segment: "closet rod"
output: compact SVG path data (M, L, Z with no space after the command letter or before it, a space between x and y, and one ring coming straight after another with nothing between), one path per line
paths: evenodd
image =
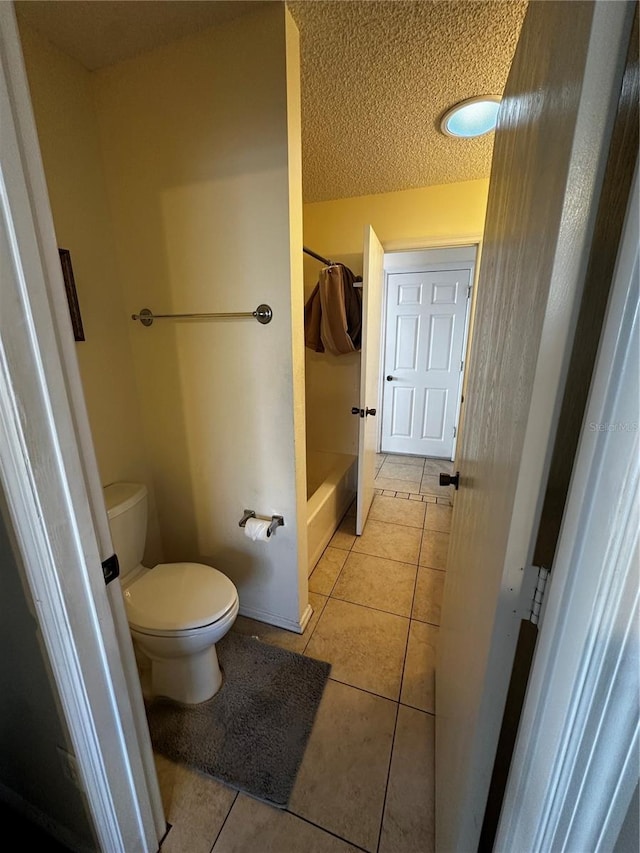
M159 314L154 314L150 309L144 308L137 314L132 314L131 319L140 321L143 326L151 326L155 319L175 318L180 319L198 319L221 318L246 318L250 317L254 318L261 324L268 324L274 315L269 305L264 304L260 304L254 312L210 313Z
M327 266L331 266L334 264L329 260L318 254L312 250L305 246L303 246L303 252L313 257L321 262Z
M333 262L321 256L307 247L303 245L303 252L309 255L322 262L326 266L334 266ZM356 281L353 285L354 288L362 288L362 281Z

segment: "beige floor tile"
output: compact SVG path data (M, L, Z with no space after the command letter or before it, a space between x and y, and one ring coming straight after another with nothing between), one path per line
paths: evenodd
M406 617L410 617L416 577L416 569L415 565L353 552L349 555L332 593L332 597Z
M316 626L327 601L327 597L309 591L309 599L313 612L303 634L300 634L242 616L238 616L232 630L246 635L259 637L261 641L299 653L303 653Z
M434 625L440 625L442 600L446 575L441 571L420 567L418 571L413 607L411 615L412 619L430 623Z
M395 703L330 680L327 684L289 805L289 810L329 830L372 853L376 851L383 807L396 713ZM306 846L281 847L282 853L302 851L307 852Z
M329 543L329 547L338 548L344 550L350 550L355 541L355 516L345 517Z
M422 535L421 531L416 528L369 519L366 524L363 533L356 541L353 547L354 552L364 553L410 563L417 563L419 554Z
M398 700L409 624L408 619L351 603L331 598L326 605L310 640L305 653L314 658L330 662L332 666L331 677L338 681L363 689L394 700Z
M403 492L397 492L396 495L397 498L408 499L409 497L409 493Z
M323 595L330 595L331 591L346 560L349 553L348 551L332 547L327 547L317 564L309 579L309 590Z
M435 671L438 628L432 625L413 620L411 622L400 701L404 704L414 707L426 712L435 713L434 697L435 689Z
M397 493L395 491L389 490L383 490L382 495L383 493L383 496L395 498Z
M426 504L410 502L401 498L388 498L384 496L374 496L368 518L413 527L423 527L424 523Z
M444 497L449 498L449 490L453 487L449 486L440 486L439 481L439 477L436 475L432 475L424 474L421 480L419 491L424 494L431 494L437 497Z
M424 521L424 529L449 533L451 525L452 513L452 507L436 503L436 504L428 504Z
M232 806L237 792L208 776L176 763L160 755L154 755L166 821L172 826L162 845L162 853L208 853Z
M453 464L450 460L426 458L424 461L424 475L434 475L438 477L440 473L453 473Z
M422 476L420 468L414 465L406 465L396 462L392 462L388 459L383 464L379 472L380 477L405 481L415 481Z
M421 548L420 552L419 565L440 570L446 570L450 534L426 529L423 531Z
M374 483L375 487L385 490L416 492L420 492L421 479L418 477L414 480L408 481L392 478L384 477L379 474L375 478Z
M410 465L416 467L423 468L425 461L425 457L397 454L387 454L386 461L392 463L404 465Z
M396 727L379 853L433 853L435 848L434 717L412 708L400 706Z
M319 828L283 810L274 808L242 794L240 794L214 847L212 853L286 853L297 851L308 853L356 853L356 848ZM181 853L191 853L190 849L185 847Z

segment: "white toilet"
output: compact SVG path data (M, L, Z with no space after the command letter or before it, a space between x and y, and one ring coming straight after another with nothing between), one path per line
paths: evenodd
M239 604L236 587L223 573L207 565L194 563L175 563L159 564L150 570L141 564L145 544L147 523L147 490L144 485L131 483L115 483L103 488L114 549L119 561L121 582L129 625L134 643L151 662L150 696L165 696L185 704L199 703L211 698L220 688L222 680L215 645L231 628L238 614Z

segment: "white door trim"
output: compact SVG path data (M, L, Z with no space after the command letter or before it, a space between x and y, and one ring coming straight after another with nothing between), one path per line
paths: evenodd
M472 291L469 309L469 325L464 347L465 368L461 385L463 396L466 383L468 356L470 350L477 293L477 288L482 250L483 235L479 233L473 233L469 235L462 235L452 238L437 238L429 237L386 241L382 243L384 252L383 262L385 273L381 326L381 336L386 327L387 265L388 256L405 252L440 250L472 247L476 250L474 274L472 284ZM377 452L381 452L382 436L382 421L380 417L377 427ZM381 368L380 376L379 399L382 400L383 391L384 373ZM457 419L459 426L462 420L460 410ZM386 341L381 338L381 353ZM460 433L459 427L455 438L457 443Z
M459 238L449 241L420 241L420 246L404 241L394 241L384 244L384 289L382 303L381 334L381 363L379 397L383 408L385 373L385 362L387 323L387 306L389 291L389 274L407 272L424 269L446 269L467 268L471 270L470 291L467 307L462 348L463 369L460 376L457 404L454 424L455 430L450 459L455 459L456 448L460 433L462 402L468 365L471 338L472 318L474 313L481 252L481 238L476 235L466 240ZM383 417L380 417L378 425L377 451L382 453Z
M613 850L638 780L638 703L640 644L638 629L639 491L640 477L638 427L638 285L640 257L638 177L636 172L628 213L557 552L508 783L496 843L495 851Z
M148 771L149 743L141 745L139 712L131 696L122 662L117 608L114 613L102 574L98 528L103 548L111 549L103 498L101 523L86 485L88 479L97 482L97 471L86 471L93 458L81 452L77 431L85 412L71 409L69 363L62 351L65 333L70 335L70 320L61 305L64 289L12 3L0 5L0 99L2 158L0 165L0 209L7 267L13 271L3 279L0 351L0 478L24 570L23 579L39 628L77 762L78 771L100 848L111 851L156 851L164 826L156 776Z
M16 128L36 231L57 344L78 447L94 530L97 538L101 561L113 555L110 531L86 407L66 298L64 297L56 239L43 167L18 34L10 3L0 4L3 52L7 59L6 71ZM111 584L107 591L118 642L121 663L129 690L118 698L125 705L130 704L134 725L126 731L134 751L141 750L147 788L153 808L157 834L165 832L165 820L136 663L121 591L116 585ZM125 718L129 712L123 711Z
M483 233L474 233L467 235L459 235L451 238L430 236L428 237L393 240L384 242L383 246L385 253L391 253L407 251L415 251L473 246L478 247L478 254L482 243L483 237Z

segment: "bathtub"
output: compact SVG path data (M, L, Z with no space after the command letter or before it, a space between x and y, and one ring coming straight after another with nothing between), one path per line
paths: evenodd
M307 452L307 525L308 547L308 574L312 571L330 540L356 494L357 468L355 455L319 452Z

